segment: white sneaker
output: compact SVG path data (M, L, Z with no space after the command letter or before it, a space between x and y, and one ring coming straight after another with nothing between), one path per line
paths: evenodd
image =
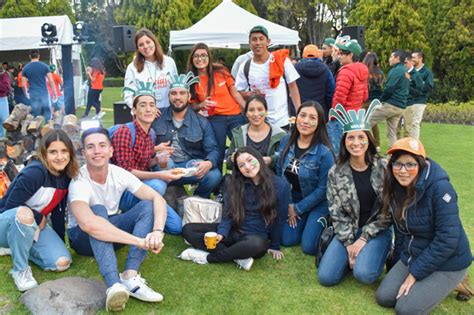
M250 270L254 262L254 260L251 256L250 258L244 259L235 259L234 261L238 266L241 269L243 269L247 271L251 271Z
M0 246L0 256L5 256L10 255L11 257L11 252L10 248L1 248Z
M183 251L178 257L179 258L183 260L193 261L194 263L201 264L208 264L207 257L209 254L208 252L197 249L191 247Z
M160 302L163 300L163 296L160 293L156 292L147 285L146 280L141 277L139 273L137 275L127 280L123 280L120 274L121 283L125 286L129 293L129 295L140 300L148 302Z
M111 311L113 312L125 310L125 306L129 298L129 294L127 288L123 284L119 283L115 283L112 287L108 288L106 292L106 311Z
M29 265L25 270L19 271L12 271L11 273L18 290L22 292L33 288L39 285L38 284L37 282L34 278L32 274L31 268Z
M96 119L100 119L105 116L106 112L105 111L101 111L96 115Z

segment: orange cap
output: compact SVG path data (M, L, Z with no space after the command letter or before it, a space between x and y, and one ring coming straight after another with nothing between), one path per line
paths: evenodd
M407 137L396 141L393 145L387 152L387 154L391 154L395 152L396 151L402 150L413 154L422 156L425 160L426 159L426 155L424 147L422 143L418 140L414 138L408 137Z
M308 45L304 47L303 54L303 58L321 58L322 54L322 53L316 45Z

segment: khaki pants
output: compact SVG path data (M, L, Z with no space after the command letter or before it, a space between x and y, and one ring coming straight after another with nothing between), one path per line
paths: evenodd
M414 104L407 107L403 115L405 120L405 127L407 131L409 136L419 140L420 133L420 129L424 111L426 107L426 104Z
M396 141L397 139L396 131L397 133L397 127L404 110L401 108L395 106L388 103L384 102L381 107L378 107L373 113L371 117L370 122L371 127L379 123L385 119L387 126L387 132L388 144L390 148Z

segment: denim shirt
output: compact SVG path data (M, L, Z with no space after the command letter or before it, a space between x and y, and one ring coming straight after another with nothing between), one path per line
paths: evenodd
M310 148L300 157L299 180L301 192L303 198L299 201L294 203L296 212L300 215L313 209L317 206L323 203L327 203L327 199L326 195L327 187L328 172L334 163L334 158L330 149L322 144L317 144ZM290 135L286 135L281 141L277 156L276 163L277 175L286 179L284 175L284 171L295 156L295 144L291 145L290 148L281 165L280 157L289 140Z
M185 152L187 154L194 159L202 159L210 161L215 168L218 162L219 152L217 144L213 130L209 122L206 118L202 117L197 114L189 107L186 111L182 127L179 130L178 138L180 146ZM154 121L152 127L155 131L156 135L156 144L159 144L163 142L172 141L173 135L177 130L173 123L173 113L171 107L162 109L162 115Z

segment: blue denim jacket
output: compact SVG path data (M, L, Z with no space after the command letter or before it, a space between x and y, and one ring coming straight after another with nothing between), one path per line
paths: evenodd
M209 122L206 118L197 115L189 106L184 117L183 125L179 130L178 136L180 145L185 152L194 159L202 159L211 161L213 168L217 166L219 151L213 130ZM176 129L173 123L171 106L163 109L160 117L154 121L152 127L156 133L156 144L159 144L163 142L172 141L173 135Z
M330 149L322 144L317 144L304 153L300 158L299 181L303 199L295 203L295 210L300 215L313 209L317 206L323 203L327 203L326 195L328 172L334 163L334 158ZM276 165L277 175L286 179L284 175L284 171L295 154L295 144L291 145L290 148L281 165L280 157L289 140L290 135L286 135L280 142L280 146L277 154Z

